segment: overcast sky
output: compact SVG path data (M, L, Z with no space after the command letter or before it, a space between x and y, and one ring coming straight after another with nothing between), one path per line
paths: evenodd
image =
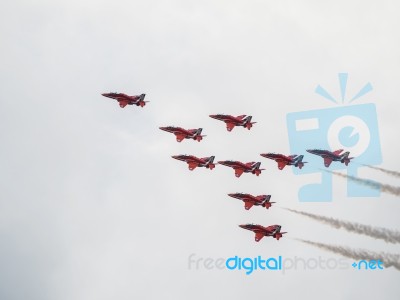
M398 135L400 107L398 103L400 70L400 5L395 1L182 1L77 1L17 1L0 3L0 138L0 298L9 300L196 299L265 299L269 297L281 299L398 299L400 272L392 268L381 271L323 270L258 271L247 277L242 271L188 269L188 256L215 258L269 256L338 259L343 257L297 242L296 238L399 254L400 246L337 230L281 209L287 207L360 223L400 230L400 199L385 193L376 198L347 198L345 180L334 177L334 200L328 203L298 202L298 189L318 177L296 176L288 167L279 172L275 162L259 157L259 153L272 152L290 154L285 115L292 112L332 108L336 106L314 92L318 83L339 98L338 72L349 73L348 94L353 95L369 81L375 89L353 104L376 103L384 168L400 171ZM174 160L170 156L185 153L201 157L215 155L217 160L261 161L265 171L258 177L247 173L235 179L234 171L218 164L213 171L202 168L190 172L185 163ZM280 224L287 233L279 242L268 237L256 244L253 233L237 227L242 223ZM258 122L251 130L236 128L228 134L224 124L207 116L214 113L249 114ZM241 202L226 195L234 192L271 195L276 204L267 211L258 206L246 212ZM101 96L103 92L146 93L150 103L144 108L129 106L121 109L115 101ZM178 144L173 136L157 128L170 125L192 128L202 127L207 136L199 143L188 139ZM360 176L399 186L399 180L362 167Z

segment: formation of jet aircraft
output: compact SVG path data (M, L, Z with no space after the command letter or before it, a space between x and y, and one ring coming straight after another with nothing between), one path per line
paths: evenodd
M244 173L251 173L259 176L264 169L260 169L261 162L250 162L246 163L230 160L214 162L215 156L199 158L193 155L176 155L171 158L186 162L190 171L198 167L204 167L211 170L215 168L216 164L220 164L234 169L236 177L240 177ZM256 122L252 122L252 116L244 115L236 116L220 114L210 115L211 118L225 122L228 132L232 131L234 127L243 127L250 130ZM281 225L271 225L265 227L261 225L251 224L238 225L244 229L255 232L255 241L258 242L265 236L270 236L278 240L287 232L281 232ZM254 196L250 194L240 193L229 193L230 197L243 201L245 209L248 210L254 206L260 206L268 209L272 206L271 195L262 195ZM293 166L302 169L307 162L303 161L304 155L287 155L276 153L262 153L261 156L276 161L278 165L278 169L281 170L286 166ZM349 157L349 152L341 153L345 150L341 149L332 152L328 150L316 149L310 149L306 152L323 157L325 167L329 167L333 161L344 163L347 167L353 157ZM185 139L192 139L199 142L206 136L201 134L203 129L202 128L190 129L185 129L181 127L166 126L158 128L162 130L174 134L177 142L181 142ZM146 94L130 96L123 93L104 93L103 96L116 100L122 109L127 105L134 105L144 107L148 101L144 101Z

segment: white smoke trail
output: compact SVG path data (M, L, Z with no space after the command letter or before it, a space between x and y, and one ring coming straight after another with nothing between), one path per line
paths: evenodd
M395 177L400 178L400 172L395 171L377 167L369 165L367 165L363 164L363 166L369 167L369 168L381 171L382 172Z
M294 213L302 215L331 226L337 228L342 228L350 232L361 234L374 238L383 240L389 243L400 243L400 232L380 227L374 227L357 223L349 222L336 219L295 210L287 208L283 208Z
M325 170L327 172L331 173L340 177L349 179L359 184L371 187L373 189L382 190L380 191L385 192L396 196L400 196L400 187L392 186L393 185L384 184L366 179L364 179L356 177L350 175L346 175L341 173Z
M350 258L357 260L379 260L383 262L385 268L389 267L393 267L400 271L400 255L387 253L383 252L375 252L367 250L361 249L353 249L345 247L326 244L320 243L304 240L298 239L298 241L302 242L309 245L341 255Z

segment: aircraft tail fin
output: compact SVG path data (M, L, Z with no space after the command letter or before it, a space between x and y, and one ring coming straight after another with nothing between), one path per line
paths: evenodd
M204 157L200 159L207 161L205 162L208 164L213 164L215 157L216 156L211 156L209 157Z
M346 166L350 163L351 159L355 158L353 157L349 157L350 152L348 151L344 153L341 156L341 161L343 164L344 162Z
M211 169L212 171L213 167L214 169L216 164L214 162L215 156L210 156L208 159L207 164L207 168Z
M244 119L243 120L243 124L242 126L246 127L249 131L252 128L253 124L258 123L256 122L251 122L252 118L252 116L248 116Z
M259 195L255 197L259 200L269 201L271 199L271 195Z
M304 155L301 155L297 157L296 160L295 167L299 167L299 169L303 169L302 168L306 162L304 162L302 161L304 157Z
M341 158L348 158L348 157L350 153L351 152L347 151L341 155Z
M204 129L201 128L197 128L199 129L189 129L194 133L194 137L193 138L199 142L203 139L202 138L206 136L207 135L201 135L202 130Z
M251 166L252 167L252 171L253 170L259 169L259 168L261 164L261 162L250 162L245 164L248 166Z
M339 149L333 152L333 153L337 155L338 155L344 151L343 149Z

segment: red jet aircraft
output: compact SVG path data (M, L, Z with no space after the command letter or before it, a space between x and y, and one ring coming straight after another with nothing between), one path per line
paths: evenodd
M194 156L190 155L179 155L175 156L172 156L172 158L183 161L187 163L189 167L189 170L193 170L197 167L205 167L211 170L215 167L215 164L213 163L215 156L206 157L202 158L198 158Z
M312 154L320 156L324 159L324 163L325 167L329 167L333 160L334 161L339 161L347 166L350 162L350 160L354 158L352 157L349 158L349 153L351 152L346 152L342 154L341 153L345 150L341 149L331 152L327 150L314 149L306 150L306 151Z
M184 139L190 139L197 140L199 143L205 135L201 135L202 129L203 128L193 129L189 129L187 130L180 127L176 127L169 126L165 127L159 127L161 130L172 133L176 136L176 141L180 142Z
M218 120L223 121L226 123L226 127L229 132L236 126L242 126L250 130L251 128L256 122L251 122L252 116L241 115L236 117L229 115L218 114L214 115L210 115L210 117Z
M267 209L273 205L271 204L276 202L270 202L271 196L272 195L264 195L254 196L249 194L239 193L231 193L233 194L228 194L230 197L235 198L241 200L245 203L245 209L248 210L254 205L259 206L265 207Z
M298 169L302 169L302 168L306 162L303 162L302 160L304 156L303 155L297 156L299 155L294 155L286 156L281 154L271 153L266 153L264 154L260 154L261 156L274 160L278 163L278 169L281 170L287 165L295 165L293 166L300 168Z
M264 169L260 169L261 162L255 162L241 163L243 162L235 161L228 160L226 161L219 161L218 164L224 165L233 168L235 171L235 175L236 177L240 177L243 173L250 173L254 174L258 177L260 175L262 170L266 170Z
M114 99L118 101L121 108L123 108L127 105L135 105L139 106L144 107L148 101L144 101L146 94L131 96L121 93L103 93L102 95L109 98Z
M286 232L280 232L282 226L278 225L273 225L266 227L260 225L250 224L245 224L243 225L239 225L239 227L252 231L255 233L255 241L258 242L265 236L272 236L272 237L277 239L278 241Z

